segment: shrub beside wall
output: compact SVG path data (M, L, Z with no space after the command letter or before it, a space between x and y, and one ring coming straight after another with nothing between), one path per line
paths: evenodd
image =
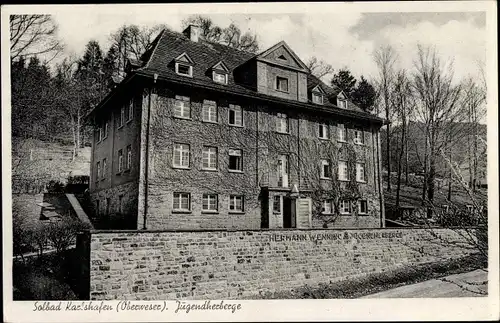
M285 291L305 285L313 286L323 283L361 276L396 268L400 266L425 263L463 256L473 252L461 245L459 234L447 229L436 229L431 232L423 229L315 230L260 231L140 232L92 232L90 238L90 300L129 299L151 300L158 299L226 299L251 298L263 293ZM450 241L443 244L440 238Z

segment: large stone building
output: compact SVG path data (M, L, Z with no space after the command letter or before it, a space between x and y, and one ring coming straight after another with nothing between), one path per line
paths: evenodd
M312 75L306 66L285 42L281 42L257 55L203 40L198 27L190 26L182 33L163 30L144 53L140 61L129 61L127 76L89 115L95 127L92 155L90 193L97 215L120 217L120 228L145 229L234 229L332 227L382 227L384 222L381 176L379 132L383 120L355 106L340 89L329 87Z

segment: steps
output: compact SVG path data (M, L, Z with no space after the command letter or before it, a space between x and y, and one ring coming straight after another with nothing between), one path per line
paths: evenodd
M90 230L94 228L92 223L85 212L82 208L79 202L75 196L76 195L67 193L66 196L76 214L82 223L89 226Z

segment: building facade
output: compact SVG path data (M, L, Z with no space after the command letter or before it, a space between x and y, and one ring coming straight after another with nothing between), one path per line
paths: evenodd
M339 90L326 85L314 76L286 43L282 42L257 55L203 40L198 26L189 26L182 34L163 30L138 61L130 61L127 68L128 76L87 116L95 126L92 154L90 195L98 216L118 217L123 229L235 229L333 227L353 228L382 227L384 222L379 131L383 120L356 106Z

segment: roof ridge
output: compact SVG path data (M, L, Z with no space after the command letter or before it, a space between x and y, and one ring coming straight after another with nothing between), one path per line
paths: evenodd
M160 33L155 40L156 42L156 44L154 44L152 49L151 51L151 55L149 55L149 58L144 66L139 69L145 69L149 67L149 63L150 63L155 53L155 52L158 47L160 43L162 38L163 38L164 34L167 29L165 27Z
M238 49L234 47L224 44L215 41L211 41L204 38L204 36L201 36L200 39L202 42L194 42L192 41L181 32L169 29L163 29L172 34L183 37L185 39L194 43L203 44L202 41L203 42L210 44L221 46L225 47L233 51L241 52L247 54L255 56L258 54L251 52L241 49Z

